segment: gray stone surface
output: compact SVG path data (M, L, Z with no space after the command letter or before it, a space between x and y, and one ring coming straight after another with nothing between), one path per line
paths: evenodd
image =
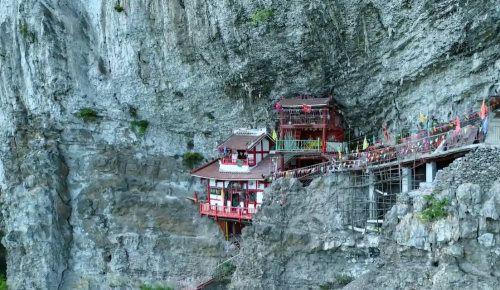
M2 152L2 165L4 181L2 192L2 212L6 235L2 242L8 250L8 284L13 289L137 289L141 285L168 285L177 288L184 286L195 286L210 279L218 263L228 255L219 227L211 220L199 217L198 208L184 197L192 195L192 191L187 192L190 180L181 180L182 168L173 157L147 156L130 148L118 150L112 146L94 147L70 144L63 140L56 142L50 139L49 132L44 132L42 137L28 130L26 135L17 135L10 148ZM16 158L7 158L12 150L16 151ZM70 156L65 161L62 156Z
M337 211L333 202L339 196L344 197L345 193L336 186L339 180L332 174L328 174L312 182L309 187L304 188L297 179L280 179L266 190L263 210L257 214L251 227L243 229L241 256L237 261L237 269L232 278L230 289L318 289L319 286L334 283L339 275L358 276L373 268L380 267L379 251L380 237L355 235L343 229L342 214ZM339 182L346 182L345 178Z
M254 226L244 229L241 256L237 263L237 270L232 279L231 289L317 289L332 282L332 289L343 288L334 286L342 273L358 278L342 289L498 289L500 285L500 249L496 242L500 235L500 219L494 214L500 194L500 148L481 147L440 171L430 188L425 188L398 195L397 204L388 212L381 235L361 234L346 230L340 223L342 212L337 211L336 202L346 195L340 180L329 174L317 179L304 189L296 179L281 179L266 191L265 208L256 215ZM421 212L427 208L424 196L431 194L438 200L447 199L451 202L446 208L448 216L431 222L425 222L420 218Z

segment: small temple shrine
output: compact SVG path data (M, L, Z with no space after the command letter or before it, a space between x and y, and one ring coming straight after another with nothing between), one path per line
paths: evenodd
M206 200L200 202L200 215L208 216L217 221L228 241L230 236L240 234L242 227L250 222L253 215L259 210L263 196L263 191L268 185L268 178L277 166L277 159L270 155L270 151L274 149L275 143L265 128L263 129L240 129L234 130L232 135L226 140L217 146L220 157L190 172L192 176L199 177L206 185Z
M284 171L296 168L301 168L327 161L325 154L328 152L336 152L339 150L344 150L342 117L337 111L333 103L333 97L319 98L311 96L301 96L293 98L283 99L275 105L280 121L279 138L276 142L276 152L281 155L280 162L280 168Z

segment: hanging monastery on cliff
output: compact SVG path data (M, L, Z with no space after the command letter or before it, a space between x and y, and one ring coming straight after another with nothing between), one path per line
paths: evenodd
M275 104L279 126L278 133L264 129L238 129L226 140L216 147L221 157L190 172L206 183L206 193L202 194L199 204L200 214L214 219L220 226L227 239L240 234L242 227L251 222L253 216L261 207L264 189L275 179L293 177L298 179L305 185L319 175L331 172L344 180L342 185L349 198L331 202L342 215L344 224L355 231L379 230L386 212L396 203L396 194L428 186L433 180L437 171L447 166L455 159L463 156L472 149L483 144L500 145L500 96L490 96L483 103L479 112L469 112L467 116L432 125L420 113L420 121L427 124L426 129L402 128L391 138L384 127L383 137L379 138L374 135L353 141L346 137L341 116L337 111L332 97L320 98L303 96L281 100Z

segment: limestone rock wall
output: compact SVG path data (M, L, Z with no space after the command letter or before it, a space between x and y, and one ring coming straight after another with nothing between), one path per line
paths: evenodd
M236 264L237 269L232 278L230 289L317 289L330 283L334 285L337 277L356 277L380 265L378 244L381 237L355 235L344 229L342 213L338 212L333 200L346 194L338 185L339 180L332 174L328 174L313 181L309 187L304 188L297 179L281 179L266 190L264 206L261 212L256 215L252 226L243 230L240 258Z
M244 229L241 256L237 263L237 270L232 279L231 289L319 289L328 285L336 289L498 289L499 285L499 209L500 185L499 173L500 149L492 147L481 147L466 156L455 161L448 167L439 171L431 188L425 188L398 195L397 204L388 212L381 235L355 233L345 230L341 222L341 212L336 211L335 201L345 194L339 181L333 174L324 175L305 188L295 179L281 179L267 190L266 206L256 215L254 226ZM447 217L424 223L421 213L428 207L425 200L425 195L432 195L438 200L448 199L449 203L446 207ZM346 275L357 279L344 286Z
M494 1L467 2L450 0L402 1L299 0L285 1L188 1L124 0L116 1L0 0L0 176L6 236L3 240L8 250L9 281L13 286L42 289L75 289L99 289L113 286L127 290L142 283L169 282L209 277L215 264L226 255L216 225L196 218L198 209L183 199L201 186L189 178L179 156L188 151L200 152L207 158L213 157L213 145L237 126L269 126L275 122L271 104L282 94L333 94L351 126L363 131L381 127L382 122L397 123L416 118L415 112L424 110L440 119L465 112L499 82L499 8ZM145 136L139 138L131 128L133 121L149 121ZM272 12L272 17L252 25L250 19L265 8ZM82 108L92 108L98 116L87 120L76 117Z

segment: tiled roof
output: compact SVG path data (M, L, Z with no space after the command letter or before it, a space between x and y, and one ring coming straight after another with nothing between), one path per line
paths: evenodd
M263 175L268 175L273 164L271 160L270 156L266 156L266 157L247 173L235 173L219 172L219 159L210 162L190 172L192 176L203 178L225 180L264 180Z
M303 105L303 104L311 106L322 106L327 105L331 102L332 98L333 97L329 97L325 98L319 98L299 99L294 98L290 99L283 99L279 102L280 106L285 107L299 107Z
M242 150L248 150L255 146L257 142L268 136L266 133L264 133L260 135L233 135L228 139L217 147L220 149L223 149L225 143L227 149Z

